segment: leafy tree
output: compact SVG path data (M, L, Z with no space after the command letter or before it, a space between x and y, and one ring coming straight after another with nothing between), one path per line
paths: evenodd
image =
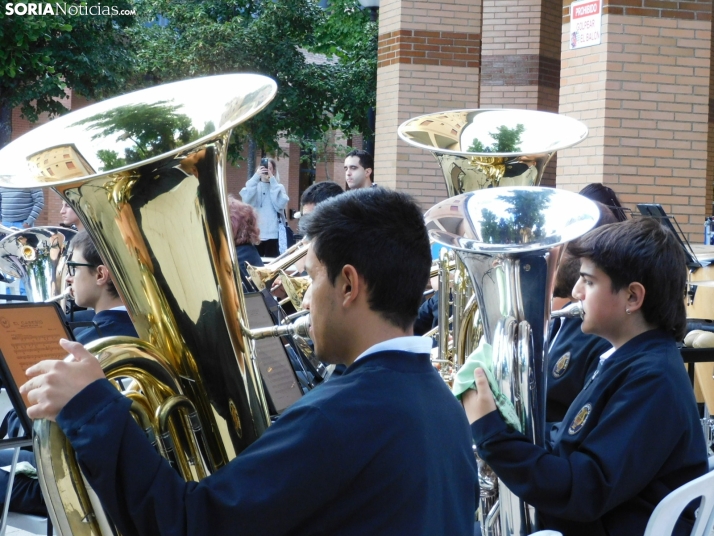
M59 115L67 110L60 101L66 97L65 91L69 86L74 91L89 98L95 99L107 97L122 89L132 68L132 54L124 31L134 23L135 17L127 15L71 15L69 11L65 14L55 8L53 15L7 15L5 11L0 12L0 148L10 142L12 133L11 117L12 109L19 105L24 117L34 122L40 113L47 112L51 115ZM133 8L128 0L103 1L104 8L116 7L118 12ZM70 4L86 6L86 2Z
M509 204L505 211L510 216L506 217L498 217L496 213L486 208L482 208L481 234L484 242L492 244L527 244L543 239L546 234L544 209L548 208L550 193L546 191L530 191L518 190L496 198Z
M129 141L131 145L125 148L123 158L114 150L100 150L98 155L103 164L103 170L113 169L160 155L187 144L215 130L215 126L209 121L200 133L192 125L190 117L180 112L181 105L172 105L163 100L153 104L135 104L122 106L103 113L94 115L75 123L79 125L88 125L89 130L97 131L91 139L108 138L116 135L116 142Z
M278 141L281 136L305 140L319 140L332 128L341 128L349 132L356 128L364 131L367 124L367 111L376 91L376 38L373 47L372 89L364 88L370 84L358 83L370 67L367 50L357 47L357 52L351 57L348 50L355 42L368 43L369 38L361 36L349 42L341 42L341 26L313 0L296 0L275 2L270 0L186 0L179 2L168 0L136 0L137 11L146 17L146 24L138 25L131 32L138 51L138 67L143 76L134 80L137 86L198 76L232 72L256 72L272 77L278 83L278 94L262 114L235 129L230 155L235 160L246 140L253 140L255 145L271 152L279 152ZM307 62L304 50L334 54L337 60L321 63ZM339 0L341 5L351 3L346 0ZM364 14L356 12L362 22Z
M515 128L510 128L504 125L497 127L497 132L490 132L489 134L496 142L489 146L484 146L480 139L474 138L472 144L468 149L469 152L484 153L496 152L497 153L520 152L521 135L525 130L524 125L519 123Z
M278 95L263 113L236 129L230 157L236 159L246 139L268 151L278 151L277 141L282 135L308 142L323 139L331 129L339 129L348 134L356 130L368 133L367 111L375 102L376 80L376 26L358 6L357 0L333 0L328 10L322 10L314 0L273 1L269 0L107 0L101 5L135 10L137 16L84 16L56 14L52 16L10 16L0 13L0 147L11 138L11 110L20 104L24 116L34 122L42 111L55 115L66 111L61 102L67 88L92 99L106 98L116 93L185 78L230 72L255 72L269 75L278 82ZM332 61L321 63L307 62L305 50L326 54ZM137 156L106 154L107 163Z

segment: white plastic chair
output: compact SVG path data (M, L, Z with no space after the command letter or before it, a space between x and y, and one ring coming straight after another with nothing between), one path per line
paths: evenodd
M714 469L714 457L710 457L709 462L710 472L682 486L668 494L656 507L649 519L644 536L670 536L679 517L686 506L692 501L701 497L701 502L697 512L697 518L690 536L709 536L714 526Z

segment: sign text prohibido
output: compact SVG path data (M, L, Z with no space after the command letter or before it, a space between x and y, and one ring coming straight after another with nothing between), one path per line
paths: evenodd
M601 44L601 28L602 0L579 0L571 4L570 17L570 50Z

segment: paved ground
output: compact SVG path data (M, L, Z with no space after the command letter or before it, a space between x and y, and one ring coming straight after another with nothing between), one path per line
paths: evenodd
M8 536L37 536L33 533L29 532L16 528L8 526L5 535ZM45 532L41 535L44 536Z

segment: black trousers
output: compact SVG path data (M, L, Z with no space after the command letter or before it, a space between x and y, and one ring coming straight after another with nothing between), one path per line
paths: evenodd
M9 510L15 512L43 516L48 516L47 509L44 502L38 480L29 477L22 474L16 474L14 479L10 502ZM0 506L4 505L5 494L9 480L9 473L0 469ZM0 468L11 465L13 454L13 449L0 450ZM22 461L26 461L35 466L35 458L32 452L21 450L19 454L18 462Z
M261 257L271 257L273 258L279 256L279 245L277 237L276 239L262 240L256 247Z

